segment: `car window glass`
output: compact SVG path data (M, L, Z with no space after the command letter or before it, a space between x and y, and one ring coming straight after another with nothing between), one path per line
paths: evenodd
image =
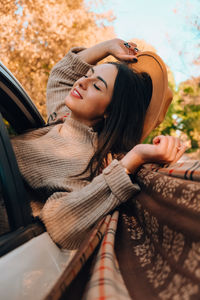
M0 235L7 233L11 230L10 229L7 212L6 210L4 196L3 197L2 183L2 179L0 175ZM17 135L17 134L13 128L8 121L4 118L3 119L3 120L10 138Z
M5 200L3 195L2 182L2 178L0 175L0 235L7 233L10 231L9 220L8 222L8 217L5 205ZM3 119L5 125L7 129L8 133L10 137L15 136L16 134L14 130L6 119Z
M1 192L1 219L2 223L1 230L2 233L8 232L10 226L10 232L26 224L25 218L30 220L31 216L28 214L26 214L26 208L29 207L25 202L26 198L24 191L23 183L20 175L14 153L11 144L9 140L9 136L15 135L15 132L5 118L2 118L2 115L0 115L0 170Z
M18 134L16 132L8 121L4 118L3 119L4 123L7 129L7 131L10 137L16 136Z
M9 225L7 213L6 209L3 195L2 186L1 177L0 180L0 235L7 233L10 231L10 227Z

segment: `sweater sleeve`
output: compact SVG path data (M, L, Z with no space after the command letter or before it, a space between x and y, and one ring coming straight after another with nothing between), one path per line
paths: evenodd
M57 63L53 68L50 74L49 79L47 85L47 100L46 104L47 108L47 114L48 116L56 111L56 114L64 114L69 110L65 104L65 99L67 95L71 89L75 81L87 73L87 72L91 66L87 63L81 60L77 53L84 49L80 47L76 47L71 49L66 56Z
M71 249L77 248L94 223L102 217L107 214L121 203L126 201L130 198L141 190L138 185L132 183L129 177L125 172L119 161L114 160L108 167L104 169L103 173L93 179L93 181L78 191L69 193L65 192L56 192L46 202L41 212L40 217L44 223L48 232L54 241L61 247Z

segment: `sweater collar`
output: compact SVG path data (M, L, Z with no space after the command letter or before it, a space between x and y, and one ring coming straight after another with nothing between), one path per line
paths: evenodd
M86 125L78 121L73 119L69 116L69 118L68 116L63 124L68 134L70 134L74 139L78 139L83 142L86 142L91 141L96 144L97 138L98 140L98 136L97 132L94 131L93 128Z

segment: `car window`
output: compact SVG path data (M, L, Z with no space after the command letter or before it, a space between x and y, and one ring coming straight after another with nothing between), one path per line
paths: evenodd
M5 205L5 200L3 194L2 187L2 183L0 178L0 237L3 234L8 233L10 230L9 222L8 221L8 217Z
M3 121L7 129L7 133L8 132L10 138L11 138L17 135L17 133L14 129L12 125L8 122L8 119L7 121L4 117L3 120Z
M0 116L0 174L0 178L2 187L2 191L3 197L7 211L9 222L12 229L16 229L30 222L31 218L30 217L28 222L28 216L24 216L22 215L25 208L24 208L27 204L25 191L20 173L18 167L13 149L12 148L7 130L6 129L5 124L1 115Z
M45 231L45 228L38 219L33 218L30 204L28 196L22 177L20 173L15 155L10 140L10 138L31 129L41 127L45 125L45 123L37 109L20 84L9 71L6 67L0 63L0 256L4 255L19 246Z
M2 138L3 140L2 134L3 136L2 128L0 128L1 141L0 154L3 158L4 164L4 166L1 159L0 160L0 171L1 169L0 176L0 236L11 231L11 228L9 222L8 214L7 212L9 209L7 202L7 197L5 189L6 189L6 185L7 183L5 181L7 176L5 173L5 166L7 170L9 167L10 166L6 165L6 160L4 156L5 154L2 147L6 147L5 143L2 143ZM7 130L8 135L11 137L15 136L16 134L15 130L12 127L6 119L3 119L3 122ZM7 188L9 188L8 185ZM6 206L7 204L7 208Z
M44 227L39 220L33 218L28 196L21 176L10 140L8 130L10 130L10 135L14 134L13 133L12 129L2 116L0 112L0 256L4 255L19 246L45 231Z

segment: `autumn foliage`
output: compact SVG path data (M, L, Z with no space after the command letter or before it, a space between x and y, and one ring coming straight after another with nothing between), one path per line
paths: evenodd
M89 46L96 43L114 36L114 32L112 26L104 26L104 21L108 21L112 19L112 14L109 12L104 14L98 15L90 11L85 5L83 0L20 0L16 1L0 0L0 30L1 34L0 47L0 59L9 69L21 83L37 106L42 115L45 117L45 99L46 85L49 73L53 65L65 55L72 46Z

